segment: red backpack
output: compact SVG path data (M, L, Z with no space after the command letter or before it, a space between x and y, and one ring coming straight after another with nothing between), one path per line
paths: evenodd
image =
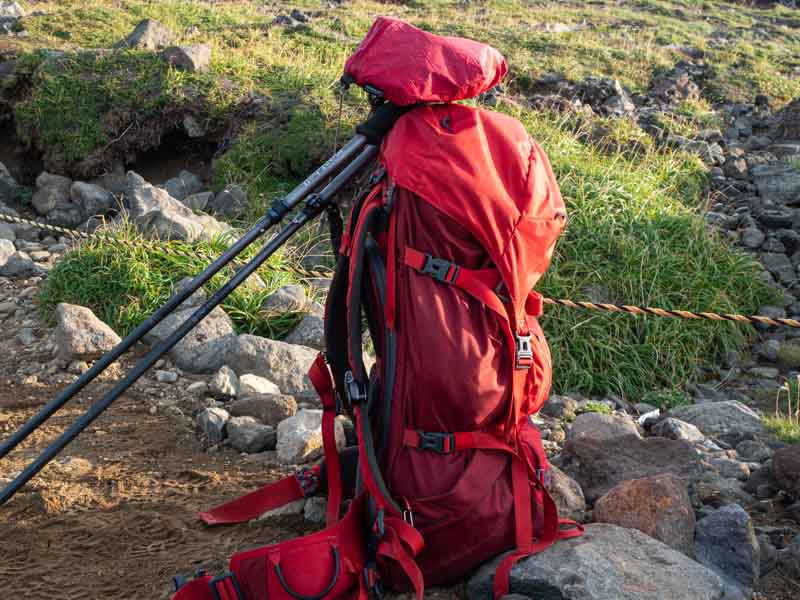
M425 585L451 584L497 554L511 550L498 567L494 583L495 599L507 592L510 569L518 559L544 549L557 539L580 535L580 526L560 519L548 489L551 474L538 431L530 419L548 397L551 381L550 353L538 321L543 301L533 288L550 263L553 247L565 224L565 208L546 155L516 120L504 115L448 102L489 89L505 74L505 63L494 49L464 40L432 36L394 19L379 19L345 69L356 83L380 90L386 99L397 104L421 103L399 118L382 144L379 163L366 192L356 199L339 247L337 266L328 297L325 319L327 347L309 373L323 403L324 463L201 515L208 524L242 522L297 498L328 492L327 529L309 536L234 555L229 573L215 579L205 575L180 586L174 599L318 600L341 597L365 597L372 590L414 588L421 599ZM460 65L461 87L454 78L430 77L426 85L394 89L404 72L385 63L409 59L398 47L397 35L417 49L436 46L431 60ZM350 414L357 428L358 446L336 453L333 421L338 413ZM368 373L363 363L362 317L367 321L377 360ZM339 519L343 497L354 498L343 518ZM383 59L381 72L369 70L377 56Z

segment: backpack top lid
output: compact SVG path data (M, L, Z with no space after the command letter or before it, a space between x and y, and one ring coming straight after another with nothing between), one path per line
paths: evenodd
M555 243L566 222L565 206L547 156L516 119L506 115L458 104L437 104L416 107L400 117L382 143L381 159L394 183L411 191L467 229L486 250L493 264L498 268L515 306L522 306L534 286L549 266Z
M367 85L380 91L385 99L399 106L406 106L418 103L450 102L474 97L498 84L507 71L505 59L497 50L487 45L463 38L437 36L421 30L399 19L388 17L378 17L357 50L346 62L345 73L361 86Z

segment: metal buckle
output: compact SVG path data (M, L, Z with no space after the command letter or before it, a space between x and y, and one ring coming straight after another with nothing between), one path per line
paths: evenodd
M402 512L402 516L403 520L413 527L414 527L414 523L413 512L410 503L407 498L403 498L405 504L405 508Z
M516 336L516 361L515 365L517 369L530 369L533 363L533 353L531 343L531 334L524 335L518 334Z
M438 281L451 284L455 283L459 273L460 268L451 262L444 259L432 257L430 254L425 254L426 260L422 269L422 273L430 276ZM449 278L448 276L452 267L452 274Z
M236 600L245 600L244 596L234 573L232 572L228 572L224 574L214 578L209 583L214 600L223 600L219 586L227 580L230 579L232 585L236 594ZM226 592L225 600L229 600L229 596Z
M427 432L416 430L419 436L418 449L433 451L442 454L452 453L455 446L455 441L454 434L450 433L436 432ZM448 449L445 449L445 442L446 438L449 442Z
M354 405L359 405L365 402L367 398L366 387L354 378L352 371L346 371L344 378L344 383L347 407L349 408Z

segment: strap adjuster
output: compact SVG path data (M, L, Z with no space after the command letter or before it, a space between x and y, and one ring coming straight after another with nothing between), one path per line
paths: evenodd
M214 600L245 600L244 596L234 573L228 572L214 578L208 583ZM235 596L231 596L230 591L232 586ZM230 585L226 584L227 580L230 580Z
M548 490L551 488L552 482L552 471L549 469L537 469L536 471L537 477L544 488Z
M450 284L454 284L458 277L460 267L451 262L444 259L432 257L430 254L425 254L425 263L422 269L422 273L430 276L434 279L438 281Z
M520 334L516 334L516 356L515 365L516 369L530 369L533 364L533 352L531 344L531 334L524 335Z
M367 399L366 387L355 378L352 371L346 371L344 378L344 384L347 408L363 404Z
M436 452L440 454L448 454L454 452L455 446L455 437L453 433L435 432L427 432L416 430L419 437L417 448L421 450L427 450Z

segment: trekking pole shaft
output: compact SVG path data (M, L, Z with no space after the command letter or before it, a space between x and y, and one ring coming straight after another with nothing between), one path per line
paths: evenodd
M135 382L162 356L170 350L259 267L299 229L306 223L324 210L325 204L356 172L370 161L377 153L377 148L371 146L366 149L325 187L317 197L320 201L315 203L312 210L306 210L298 215L274 238L267 243L250 262L243 267L222 287L218 290L166 339L152 348L134 368L105 396L94 404L52 443L10 483L0 493L0 506L9 500L14 494L43 468Z
M153 328L176 309L187 299L258 238L281 219L282 215L270 212L210 265L193 279L182 291L174 296L123 339L120 343L94 363L92 367L68 386L11 436L0 444L0 460L4 457L39 427L74 396L105 370ZM318 169L284 198L283 202L287 209L291 209L355 154L365 146L366 142L364 136L358 135L352 139Z

